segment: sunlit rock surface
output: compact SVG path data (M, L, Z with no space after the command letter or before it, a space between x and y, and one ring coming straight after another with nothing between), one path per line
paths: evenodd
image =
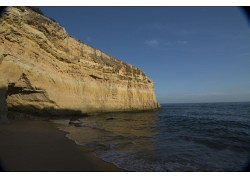
M62 26L50 19L26 7L9 7L1 18L0 25L0 85L2 89L1 101L5 99L9 110L15 110L24 112L58 114L88 114L100 112L123 111L145 110L156 109L160 107L156 99L152 80L136 67L117 59L70 36ZM2 103L1 111L6 109Z

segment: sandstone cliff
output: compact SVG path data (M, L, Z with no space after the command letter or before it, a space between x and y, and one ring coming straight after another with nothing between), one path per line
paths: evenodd
M52 20L26 7L9 7L1 18L0 25L0 73L1 105L0 112L7 108L2 101L6 98L7 105L9 110L15 110L24 112L43 113L57 114L80 113L86 114L100 112L120 111L143 110L155 109L159 107L154 91L153 85L153 81L148 77L138 68L127 63L123 62L68 35L64 28Z

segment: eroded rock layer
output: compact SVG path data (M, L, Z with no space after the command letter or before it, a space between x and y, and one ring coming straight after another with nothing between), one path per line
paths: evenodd
M3 93L6 98L8 109L16 110L26 112L58 114L77 113L90 114L88 113L119 111L144 110L155 109L159 107L154 91L153 85L153 81L148 77L138 68L127 63L123 62L68 35L64 28L52 20L26 7L9 7L1 18L0 31L0 85Z

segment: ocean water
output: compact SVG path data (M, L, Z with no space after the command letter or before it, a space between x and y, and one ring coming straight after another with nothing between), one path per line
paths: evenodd
M163 104L159 111L134 113L112 113L78 119L81 122L69 125L61 125L60 129L68 132L67 137L73 140L78 144L89 147L94 152L96 156L101 158L105 161L110 162L121 168L131 171L241 171L245 169L250 160L250 103L188 103L184 104Z

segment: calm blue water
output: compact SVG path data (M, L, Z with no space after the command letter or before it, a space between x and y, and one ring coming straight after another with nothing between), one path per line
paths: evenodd
M125 113L115 113L102 115L80 119L81 122L80 127L70 126L62 127L62 130L69 132L68 137L72 139L77 143L82 145L91 147L97 156L120 167L130 171L242 171L246 166L250 159L250 103L203 103L199 104L163 104L161 109L157 112Z

